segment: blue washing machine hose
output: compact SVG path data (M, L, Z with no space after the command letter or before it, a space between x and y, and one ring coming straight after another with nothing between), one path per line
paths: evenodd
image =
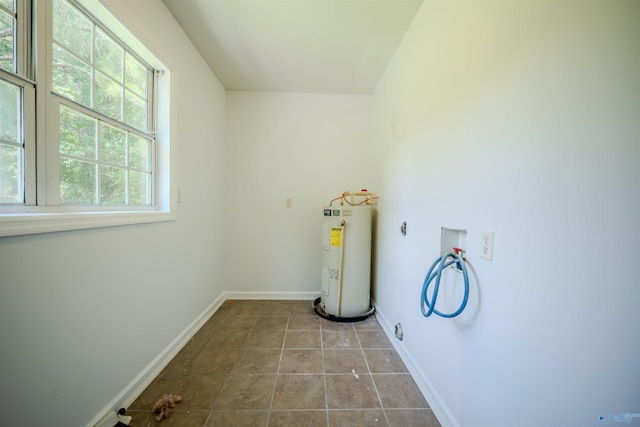
M458 316L464 309L467 303L469 291L469 287L468 276L464 260L460 254L448 253L438 258L431 266L425 278L422 289L421 298L421 308L423 316L428 317L434 313L439 316L449 318ZM462 272L464 280L464 297L462 302L458 309L454 312L449 314L441 312L435 309L441 277L443 270L454 264ZM430 285L435 277L435 282L431 298L427 298L427 292Z

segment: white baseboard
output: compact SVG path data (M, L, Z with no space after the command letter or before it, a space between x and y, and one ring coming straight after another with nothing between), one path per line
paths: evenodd
M225 291L209 306L157 356L101 411L88 423L86 427L93 427L111 411L116 411L120 408L127 408L151 383L194 335L219 308L227 300L247 300L251 299L260 300L313 300L319 296L320 292L235 292Z
M320 292L270 292L266 291L262 292L243 292L227 291L223 294L226 300L313 300L320 296Z
M402 343L395 336L395 326L390 324L384 315L376 306L376 316L382 328L406 366L420 390L424 396L437 419L443 427L459 427L459 425L451 412L424 373L415 362Z
M159 354L101 411L87 424L87 427L93 427L111 411L116 411L120 408L127 408L151 383L194 335L219 308L225 302L225 294L220 296L209 306L190 324Z

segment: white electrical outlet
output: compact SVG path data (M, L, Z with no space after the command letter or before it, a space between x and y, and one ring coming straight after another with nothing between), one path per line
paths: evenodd
M292 208L293 206L293 199L291 197L287 197L285 200L285 207L288 208Z
M480 237L480 257L487 260L492 261L493 255L493 250L494 232L490 231L482 231Z

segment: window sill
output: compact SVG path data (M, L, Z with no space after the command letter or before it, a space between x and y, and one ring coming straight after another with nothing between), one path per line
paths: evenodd
M165 211L141 211L139 212L111 212L41 213L0 214L0 237L24 235L95 228L169 221L175 220L175 213Z

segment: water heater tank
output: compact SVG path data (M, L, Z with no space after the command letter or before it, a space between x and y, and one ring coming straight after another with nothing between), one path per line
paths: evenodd
M371 314L370 292L371 266L372 205L350 206L323 207L322 242L321 294L316 312L321 315L325 314L338 320L352 319Z

